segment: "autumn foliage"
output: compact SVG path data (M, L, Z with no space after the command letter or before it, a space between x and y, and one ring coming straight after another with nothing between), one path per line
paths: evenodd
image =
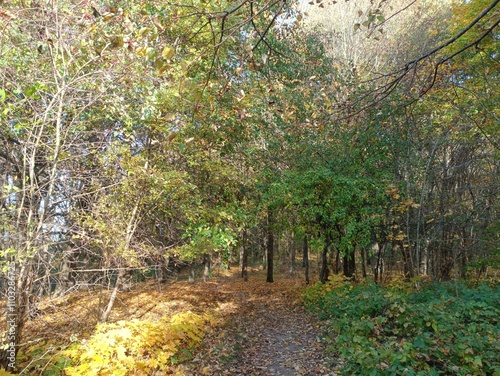
M193 349L202 342L206 318L191 312L181 314L178 314L170 318L166 317L157 322L133 320L129 321L121 321L111 324L103 324L98 326L94 335L87 341L83 341L67 350L65 354L71 357L76 365L65 369L67 376L92 375L150 375L155 371L167 371L171 364L191 358Z

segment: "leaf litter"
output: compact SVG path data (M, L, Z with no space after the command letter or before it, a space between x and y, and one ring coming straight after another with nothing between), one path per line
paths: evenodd
M300 292L304 284L300 276L286 273L276 274L274 283L265 283L265 271L255 270L250 273L249 281L245 282L233 268L234 273L228 272L212 278L207 282L189 283L185 281L175 281L165 284L150 282L134 285L132 291L120 293L109 321L137 319L146 320L158 320L163 316L188 311L213 315L214 319L208 328L203 343L190 361L172 366L171 374L189 376L207 375L220 376L236 375L253 376L293 376L336 375L333 360L324 356L324 344L322 340L320 327L301 305ZM77 292L62 298L42 301L40 307L41 315L28 323L26 330L26 343L42 342L62 348L70 343L73 338L88 338L94 330L98 317L99 307L106 298L90 292Z
M276 276L274 284L265 282L265 274L257 271L250 276L250 280L246 282L236 276L220 281L221 289L237 309L225 317L224 329L212 333L207 338L202 349L191 363L183 365L185 375L234 375L291 376L336 375L331 360L324 356L324 344L321 340L321 332L319 326L301 305L300 291L303 286L302 280L284 273Z

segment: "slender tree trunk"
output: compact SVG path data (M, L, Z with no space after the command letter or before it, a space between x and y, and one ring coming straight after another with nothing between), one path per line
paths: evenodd
M115 286L112 293L106 309L101 317L101 322L106 322L113 307L117 296L120 289L124 281L126 275L126 271L124 268L120 267ZM129 249L132 239L138 224L138 212L141 201L142 200L138 200L135 205L132 211L131 216L127 224L126 236L125 243L125 248ZM145 170L148 166L148 163L146 161Z
M114 303L117 297L123 278L125 274L125 269L121 268L120 267L118 274L115 284L106 309L101 316L101 322L107 322L108 319L111 311L114 305Z
M169 269L168 269L170 261L170 257L166 257L162 255L159 258L158 272L157 275L157 281L161 283L166 283L169 272Z
M333 273L338 275L340 272L340 253L338 249L334 249L335 257L334 265L333 269Z
M365 248L363 248L360 250L361 254L362 270L362 276L366 281L367 276L366 265L366 252Z
M247 271L248 263L248 248L246 232L244 232L243 235L242 245L241 252L241 277L246 281L248 281L248 269Z
M325 241L323 250L321 254L321 262L320 279L320 283L324 283L328 280L329 272L327 258L328 260L328 253L331 243L331 238L328 232L325 236Z
M404 247L404 243L397 246L401 249L401 251L403 258L403 267L404 275L406 279L410 279L412 276L412 272L411 257L409 249L410 248Z
M267 240L267 277L266 281L270 283L274 282L273 276L274 254L274 236L272 227L273 225L273 216L271 210L272 209L268 209Z
M195 281L195 261L192 261L192 263L190 265L188 281L190 283L194 283Z
M344 256L343 268L344 274L347 277L353 277L355 272L355 252L353 249L352 251Z
M210 255L207 253L206 252L203 256L204 271L203 274L203 280L205 283L208 279L210 275L211 269L211 262Z
M308 244L307 235L305 235L303 239L302 254L302 267L306 267L309 261L308 248Z
M384 252L388 244L384 244L381 248L378 243L376 243L377 257L376 264L374 270L374 279L375 283L381 283L383 279L384 265Z
M72 258L72 250L63 253L63 258L58 275L59 276L57 285L53 294L55 298L63 296L70 288L76 284L76 281L73 274L73 269L71 264ZM50 285L49 287L49 295L50 293Z
M303 243L303 266L305 269L305 280L307 285L310 284L309 271L309 255L308 240L307 236L304 236Z

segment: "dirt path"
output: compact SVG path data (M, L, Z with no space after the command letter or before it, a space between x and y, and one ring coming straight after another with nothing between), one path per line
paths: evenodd
M206 340L206 345L190 365L184 370L184 374L189 375L296 376L335 375L327 359L323 359L323 346L320 340L320 334L310 315L301 307L298 292L302 282L298 279L282 278L271 284L264 281L264 277L261 273L252 276L248 283L234 276L220 282L216 288L218 292L223 294L226 306L231 306L233 310L222 329L215 330Z
M179 376L296 376L335 375L329 360L322 357L323 348L318 327L301 305L300 292L304 284L302 275L276 274L274 283L265 283L265 271L251 271L248 283L242 280L235 269L233 273L211 278L206 282L189 283L183 279L166 284L148 283L134 285L134 291L120 293L110 318L112 322L134 319L156 321L166 316L188 311L211 315L214 319L205 336L202 346L191 361L176 366L172 373ZM51 344L68 345L67 341L74 336L86 339L94 332L102 297L92 291L80 291L62 298L44 301L40 307L42 312L40 316L28 322L26 329L26 342L44 340ZM28 356L26 362L31 362Z

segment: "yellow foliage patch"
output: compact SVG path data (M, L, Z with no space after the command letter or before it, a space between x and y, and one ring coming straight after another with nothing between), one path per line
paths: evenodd
M172 364L187 360L190 356L189 350L199 345L202 341L208 318L191 312L176 314L172 318L165 317L156 322L135 320L127 321L120 321L116 323L98 325L95 333L88 341L84 341L65 351L65 355L71 357L75 366L65 368L66 375L70 376L89 375L149 375L156 371L167 371Z

